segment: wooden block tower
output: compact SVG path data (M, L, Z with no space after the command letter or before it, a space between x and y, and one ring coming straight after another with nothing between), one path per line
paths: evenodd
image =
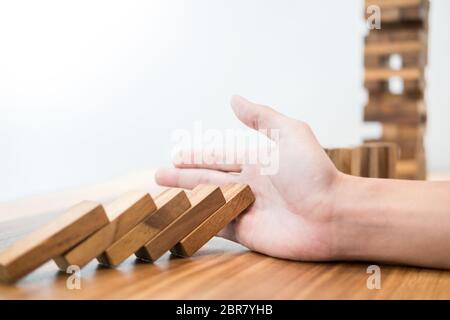
M427 116L424 99L425 83L425 69L427 62L427 46L429 0L365 0L365 13L368 20L374 12L370 10L378 9L381 24L379 29L375 28L370 30L365 39L364 59L365 69L365 77L364 84L368 92L368 101L364 111L364 122L380 122L382 126L382 136L375 141L395 142L399 148L398 160L396 168L396 177L406 179L426 179L426 165L424 147L424 135Z

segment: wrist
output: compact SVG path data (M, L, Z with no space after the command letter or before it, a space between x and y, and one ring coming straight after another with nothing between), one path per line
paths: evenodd
M332 224L331 228L333 260L362 260L372 258L370 252L371 242L376 241L377 235L383 224L383 216L378 214L377 202L376 199L379 188L377 184L381 180L362 178L348 175L340 173L336 179L334 196L332 208Z

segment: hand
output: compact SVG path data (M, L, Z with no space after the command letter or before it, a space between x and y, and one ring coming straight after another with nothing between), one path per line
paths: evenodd
M176 163L174 168L158 170L155 176L157 183L164 186L186 188L190 189L201 183L207 183L221 185L231 182L239 182L249 184L254 192L256 200L253 206L224 229L219 236L238 242L252 250L276 257L298 260L330 260L335 256L333 218L333 203L341 175L327 156L309 127L303 122L288 118L265 106L255 104L240 97L233 97L231 103L234 113L243 123L253 129L279 129L279 137L277 144L279 155L279 169L274 175L261 175L261 165L239 163L221 164L222 155L212 154L216 161L198 164L186 163Z

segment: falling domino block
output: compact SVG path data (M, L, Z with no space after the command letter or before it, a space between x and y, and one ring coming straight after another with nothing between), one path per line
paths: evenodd
M64 214L58 217L46 225L31 233L27 236L17 242L0 254L0 280L4 282L11 282L16 280L34 270L46 262L68 250L108 223L108 218L103 208L99 203L88 201L84 201L71 208Z
M97 257L98 261L103 264L109 266L117 266L143 246L187 210L191 207L189 200L185 192L180 189L167 189L155 198L155 202L157 207L156 211L137 225L121 238L106 249L104 253Z
M192 192L189 197L192 207L182 214L136 252L136 256L143 260L150 261L154 261L168 251L222 206L226 203L225 199L220 188L216 186L208 185L198 185Z
M172 253L181 256L191 256L213 237L223 228L251 205L255 200L253 193L248 185L240 184L231 184L222 188L226 202L222 207L204 221L195 229L174 246L171 250Z
M144 192L130 192L125 194L107 206L105 209L110 223L103 227L88 238L73 248L54 259L56 263L61 270L66 270L71 265L75 265L81 268L99 255L113 243L119 239L137 224L157 209L150 195Z

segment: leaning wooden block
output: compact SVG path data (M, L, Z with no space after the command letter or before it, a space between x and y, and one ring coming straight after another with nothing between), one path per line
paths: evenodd
M216 211L226 203L220 187L209 185L199 185L194 189L189 197L192 207L181 215L141 248L136 252L136 256L141 259L148 261L154 261L168 251Z
M46 225L38 229L17 242L0 254L0 280L6 282L11 282L16 280L37 268L46 262L68 250L108 223L108 218L103 208L99 203L88 201L84 201L71 208L64 214L58 217Z
M226 202L222 207L204 221L195 229L174 246L171 250L172 253L181 256L191 256L228 224L251 205L256 200L249 186L244 184L231 184L222 188Z
M155 202L157 207L156 211L133 228L121 238L106 249L104 253L97 257L98 261L103 264L109 266L117 266L147 243L183 213L192 206L184 190L172 188L166 190L155 198Z
M149 194L144 192L129 192L114 201L105 208L108 217L109 223L91 236L73 248L54 259L56 263L61 270L65 270L71 265L75 265L81 268L99 255L113 243L119 239L137 224L157 209L155 204Z

